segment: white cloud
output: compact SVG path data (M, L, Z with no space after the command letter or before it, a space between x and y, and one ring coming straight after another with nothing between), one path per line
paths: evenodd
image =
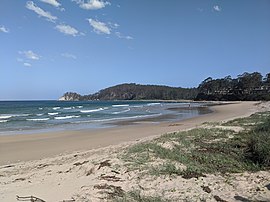
M74 60L78 58L74 55L69 53L62 53L61 56L72 59L74 59Z
M214 11L220 12L221 10L221 8L217 5L216 5L213 7Z
M96 33L101 34L111 34L111 29L106 25L107 24L96 20L94 20L90 18L89 20L88 18L89 23L93 28Z
M40 58L40 56L32 51L30 50L26 51L19 51L19 55L20 54L24 55L27 59L35 60L39 60Z
M130 40L134 39L134 38L130 36L128 36L124 37L128 40Z
M62 5L56 0L40 0L40 1L51 5L55 7L58 7Z
M72 0L75 2L80 5L81 8L88 10L95 10L104 8L106 5L110 5L110 2L101 0L89 0L86 2L83 0Z
M118 38L123 39L131 40L134 39L133 37L129 36L125 36L123 35L119 32L115 32L115 34Z
M42 9L39 7L35 5L33 1L28 1L26 4L26 8L33 11L39 15L39 16L43 17L52 22L53 22L58 19L57 18L57 17L50 14L50 12L47 12Z
M23 65L27 67L31 67L32 65L30 63L24 62Z
M5 28L7 27L1 26L0 27L0 32L9 33L9 29Z
M57 25L55 28L60 32L65 34L67 35L78 36L79 32L79 31L72 27L68 25Z

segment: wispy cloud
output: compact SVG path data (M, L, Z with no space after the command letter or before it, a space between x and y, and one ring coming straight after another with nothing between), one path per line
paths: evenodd
M51 5L55 7L58 7L62 5L56 0L40 0L40 1Z
M74 36L74 37L79 35L79 31L76 29L68 25L64 25L65 24L61 25L57 25L55 28L60 32L64 34Z
M221 10L221 8L217 5L216 4L213 8L214 11L220 12Z
M55 22L56 19L57 21L57 17L52 15L50 12L45 11L39 7L35 5L33 1L28 1L26 4L26 8L33 11L39 15L39 16L43 17L52 22Z
M87 10L96 10L101 9L108 5L110 5L110 2L101 0L89 0L85 2L84 0L71 0L77 3L77 5L78 3L80 7Z
M40 1L51 5L55 7L59 10L61 11L65 11L66 10L62 7L59 7L62 5L57 1L59 0L40 0Z
M129 36L125 36L123 35L119 32L115 32L115 34L118 38L123 39L131 40L134 39L133 37Z
M87 19L90 25L97 34L109 34L107 35L111 34L111 30L109 26L106 23L95 20L94 20L90 18L91 19Z
M74 59L74 60L78 58L74 55L69 53L62 53L61 56L67 58Z
M0 27L0 32L9 33L9 29L5 28L7 27L1 26Z
M119 27L120 25L116 23L108 22L108 24L110 27L115 29Z
M35 60L39 60L41 56L40 56L32 51L33 50L29 50L27 51L19 51L19 54L23 55L28 59Z
M27 67L31 67L32 65L30 63L24 62L23 65Z

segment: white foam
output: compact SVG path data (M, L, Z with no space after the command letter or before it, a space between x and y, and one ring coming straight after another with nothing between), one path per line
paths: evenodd
M5 116L0 116L0 119L7 119L12 117L12 115L3 115Z
M125 113L131 110L130 109L129 107L127 110L125 110L117 112L113 112L112 114L118 114Z
M160 105L162 103L148 103L147 106L149 106Z
M44 109L40 107L39 110L40 110Z
M13 114L10 116L16 117L20 117L29 116L31 114Z
M83 106L77 106L77 108L83 108Z
M72 107L67 107L65 108L62 109L68 110L72 109Z
M133 105L135 106L131 106L129 107L136 108L143 108L145 106L141 105Z
M28 121L46 121L50 119L48 118L42 118L38 119L25 119Z
M71 116L58 117L54 117L54 119L59 120L69 119L74 118L78 118L81 116L69 115Z
M53 113L49 113L47 114L51 116L56 115L60 113L57 112Z
M57 110L61 108L60 107L53 107L53 110Z
M4 123L8 122L8 120L0 120L0 123Z
M96 112L104 110L104 108L97 108L99 109L86 110L82 110L79 112L83 113L87 113Z
M145 115L140 115L129 117L121 117L117 118L103 119L95 120L81 121L77 121L71 123L86 123L101 122L107 122L121 120L125 120L134 119L145 118L154 117L162 115L160 112L159 114Z
M112 105L112 107L128 107L130 105L128 104L125 104L121 105Z
M44 114L35 114L38 116L42 116Z
M31 114L7 114L0 116L0 119L8 119L12 117L17 117L28 116Z

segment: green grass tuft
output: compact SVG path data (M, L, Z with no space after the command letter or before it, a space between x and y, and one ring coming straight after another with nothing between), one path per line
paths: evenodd
M133 169L146 169L151 175L181 175L186 178L191 177L197 177L201 176L205 173L234 173L246 171L252 171L263 170L269 168L270 164L270 112L258 113L253 115L248 118L234 120L223 124L229 126L237 126L241 125L250 127L252 129L237 133L233 131L229 130L213 128L209 129L200 128L176 133L166 134L152 141L145 143L138 144L128 149L124 154L123 158L129 166L133 166ZM156 159L162 159L163 163L155 167L151 166L152 162L156 161ZM187 170L182 170L177 168L176 164L181 164L186 166ZM165 143L171 145L170 149L164 145Z

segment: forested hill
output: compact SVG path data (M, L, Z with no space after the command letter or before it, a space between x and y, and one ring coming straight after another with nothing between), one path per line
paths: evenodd
M101 90L94 94L86 95L82 96L82 95L76 93L70 92L65 93L59 100L75 100L79 101L88 100L157 100L155 99L164 100L168 100L189 99L187 100L194 99L198 93L197 88L181 88L164 86L154 85L143 85L131 83L132 84L124 84L118 85Z
M237 76L237 78L232 78L231 76L227 76L223 78L219 79L214 79L210 77L204 80L198 87L199 92L195 100L221 100L236 101L240 100L247 101L270 100L270 72L264 77L258 72L248 73L246 72L242 74Z
M248 73L246 72L234 78L228 76L218 79L214 79L210 77L206 79L196 88L181 88L164 86L154 85L141 85L132 83L130 84L124 84L118 85L104 89L94 94L86 95L82 95L70 92L64 94L59 100L69 100L73 101L86 100L176 100L180 99L191 100L220 100L224 101L251 100L270 100L270 72L264 78L259 72Z

